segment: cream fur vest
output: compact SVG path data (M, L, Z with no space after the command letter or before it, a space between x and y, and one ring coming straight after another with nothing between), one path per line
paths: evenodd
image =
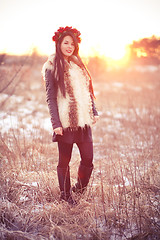
M66 97L63 97L62 93L61 93L60 89L58 89L57 98L58 112L61 123L63 128L67 128L69 127L72 129L76 129L79 127L85 127L85 125L91 125L93 121L93 117L92 100L91 94L89 90L90 79L86 70L81 68L77 63L78 59L75 57L73 57L69 64L66 60L65 65L64 78L66 93ZM45 80L45 73L46 69L50 70L52 71L54 67L54 55L51 55L46 63L44 64L42 72Z

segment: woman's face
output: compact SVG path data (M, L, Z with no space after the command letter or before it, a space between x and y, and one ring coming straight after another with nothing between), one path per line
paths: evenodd
M64 57L64 58L68 59L68 57L70 57L73 53L75 49L75 47L72 37L68 35L69 36L65 36L62 41L61 46L61 51Z

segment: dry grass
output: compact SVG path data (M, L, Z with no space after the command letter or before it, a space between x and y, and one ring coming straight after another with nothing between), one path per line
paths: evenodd
M94 82L97 95L97 106L101 114L99 123L93 127L95 166L87 192L80 198L74 195L78 202L77 206L73 207L59 201L59 191L56 170L58 154L56 144L51 143L51 132L43 129L43 119L49 117L46 104L44 87L41 81L40 70L42 63L37 60L32 66L27 64L23 70L22 80L15 89L15 97L22 96L21 100L17 105L17 100L13 101L13 95L3 105L3 112L10 112L11 120L16 112L18 128L13 125L8 131L4 131L5 125L1 125L0 148L0 240L21 240L25 239L40 240L102 240L139 239L148 240L160 239L159 203L160 197L160 169L159 165L160 153L160 89L159 72L149 73L142 73L122 71L109 73L97 81L95 76ZM77 176L77 170L80 159L76 148L74 148L71 164L71 179L74 184ZM15 67L3 66L3 74L14 71ZM12 86L3 93L8 94L12 90ZM31 110L29 112L23 113L22 108ZM6 116L3 115L3 122Z

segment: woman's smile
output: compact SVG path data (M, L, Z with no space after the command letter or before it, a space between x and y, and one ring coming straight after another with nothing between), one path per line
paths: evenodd
M66 52L71 53L73 51L71 50L66 50Z

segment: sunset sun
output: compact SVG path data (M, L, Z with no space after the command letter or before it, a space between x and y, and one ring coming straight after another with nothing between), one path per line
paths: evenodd
M118 60L122 59L125 55L126 51L125 52L125 48L113 47L105 51L104 49L104 51L105 55L109 57L114 60Z

